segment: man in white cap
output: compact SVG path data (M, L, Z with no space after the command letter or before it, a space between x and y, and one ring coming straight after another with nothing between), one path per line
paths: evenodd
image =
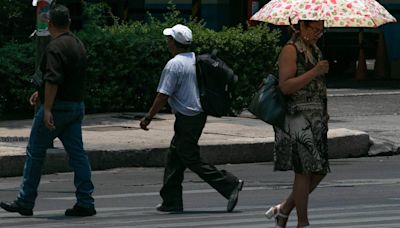
M174 126L175 133L170 145L164 172L163 185L160 192L163 202L157 206L157 211L168 212L183 212L182 189L182 185L185 169L188 168L209 184L228 200L227 211L232 212L237 203L239 192L242 188L244 182L225 170L219 170L214 166L203 161L201 157L198 142L206 122L207 116L203 111L201 106L196 75L196 58L194 53L189 51L190 45L192 42L192 32L188 27L178 24L170 28L166 28L163 32L167 39L169 52L174 56L166 65L163 70L157 91L158 93L148 113L141 119L140 126L142 129L146 130L152 119L164 105L168 102L176 118Z

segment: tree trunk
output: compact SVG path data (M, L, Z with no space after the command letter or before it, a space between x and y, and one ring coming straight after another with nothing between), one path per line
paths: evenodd
M200 20L201 18L201 0L192 0L192 18L196 20Z

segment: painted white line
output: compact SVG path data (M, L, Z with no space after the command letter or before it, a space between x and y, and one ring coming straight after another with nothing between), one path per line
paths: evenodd
M368 185L385 185L400 184L400 178L394 178L390 179L358 179L340 180L328 182L322 182L318 188L339 187L367 186ZM126 193L120 194L98 195L94 195L94 198L99 199L109 199L120 198L137 197L154 196L158 196L160 192L143 192L141 193ZM249 191L270 190L285 189L289 189L293 186L289 185L283 185L279 183L275 183L277 185L271 184L273 186L248 187L244 187L242 191ZM201 189L199 190L191 190L183 191L183 194L199 194L217 192L213 189ZM71 196L72 197L48 197L43 199L50 200L76 200L76 198Z
M398 91L390 91L386 92L363 92L347 93L333 94L329 94L326 96L331 97L346 97L363 96L368 96L385 95L400 95L400 92Z
M37 213L32 217L11 218L7 212L8 217L3 217L1 221L3 225L10 225L10 227L30 228L43 227L102 227L133 227L137 228L142 227L188 227L192 226L223 227L229 226L242 227L259 227L258 223L266 227L273 227L273 222L266 219L263 215L264 210L259 210L261 206L238 207L238 213L216 213L225 208L215 207L192 210L188 213L178 214L173 215L157 213L154 208L144 207L134 207L98 208L99 214L93 217L72 219L65 217L54 216L54 212L60 213L60 210L46 211L41 211ZM356 227L354 225L365 223L369 225L374 224L378 227L381 222L391 222L400 228L400 204L380 204L378 205L358 205L343 207L331 207L313 208L310 217L313 225L320 227L324 225L339 225L336 227ZM293 220L288 226L295 225ZM201 211L210 211L205 214ZM392 222L397 220L397 224ZM295 213L291 216L295 217ZM39 218L36 214L40 214ZM2 215L6 213L0 213Z

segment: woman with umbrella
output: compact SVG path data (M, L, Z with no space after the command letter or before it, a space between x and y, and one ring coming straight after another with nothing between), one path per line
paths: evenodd
M352 1L348 0L272 0L250 18L253 20L262 21L278 25L290 25L293 35L287 44L283 47L278 60L279 72L279 86L281 90L288 98L287 104L288 106L285 118L285 126L281 129L275 126L275 145L274 152L275 170L295 170L295 176L292 192L280 203L270 208L265 214L269 218L275 218L276 227L286 227L287 220L291 211L296 207L297 215L297 227L308 227L309 223L307 210L309 195L315 189L326 174L330 171L328 159L327 142L328 121L326 87L324 76L329 70L329 63L322 59L321 51L315 44L322 36L324 27L377 27L383 24L397 21L380 4L373 0Z
M275 126L275 152L274 156L275 164L274 169L283 171L290 170L295 170L295 177L292 191L284 201L268 210L265 215L269 218L275 217L277 227L285 227L290 212L296 207L298 220L298 227L308 227L309 223L307 211L309 194L314 190L326 174L330 171L328 159L327 142L328 121L326 88L324 76L329 70L329 62L322 59L321 51L316 45L323 32L323 21L300 21L295 25L291 26L293 36L283 48L278 59L279 73L279 86L281 90L287 97L288 106L284 130Z

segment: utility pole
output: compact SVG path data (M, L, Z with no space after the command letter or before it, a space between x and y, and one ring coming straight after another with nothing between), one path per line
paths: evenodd
M34 81L40 81L42 78L42 73L40 70L40 64L44 53L47 46L50 41L50 34L48 30L49 14L51 4L53 0L33 0L32 5L37 7L36 10L36 29L34 33L36 40L35 62L35 66ZM50 148L54 148L54 142L48 147ZM36 104L35 109L35 114L39 107Z

